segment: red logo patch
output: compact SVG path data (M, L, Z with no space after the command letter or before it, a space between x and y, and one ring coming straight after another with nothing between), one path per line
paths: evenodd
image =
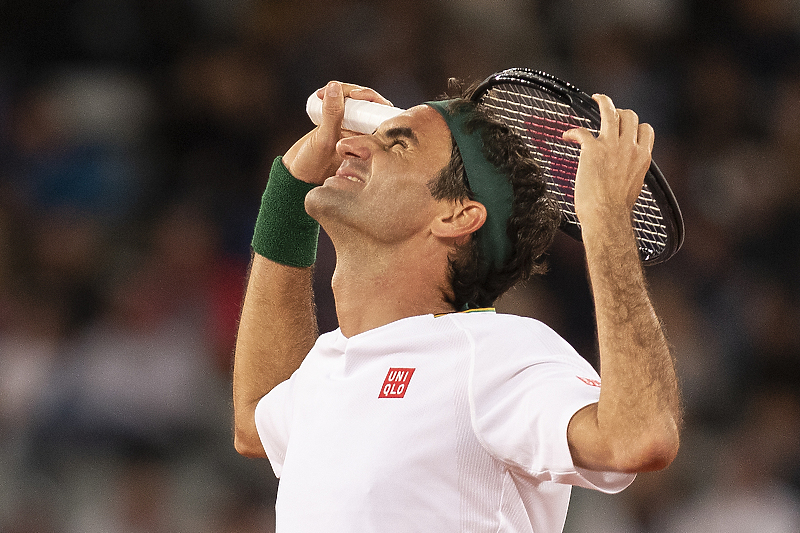
M414 368L390 368L380 391L379 398L403 398L407 389L412 376L415 370Z
M576 376L578 379L588 385L596 387L601 387L601 383L600 380L597 380L583 377L579 376Z

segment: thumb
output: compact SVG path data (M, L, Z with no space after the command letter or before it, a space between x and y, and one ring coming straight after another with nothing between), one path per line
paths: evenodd
M567 141L570 141L578 143L582 145L585 142L594 139L593 135L588 129L580 127L568 130L563 133L562 138Z
M322 115L319 127L319 132L322 137L334 144L338 141L344 115L344 100L342 86L339 82L332 81L327 84L323 97Z

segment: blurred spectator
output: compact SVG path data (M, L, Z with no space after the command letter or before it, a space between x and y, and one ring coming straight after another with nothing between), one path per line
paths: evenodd
M149 177L143 161L143 136L152 112L152 104L145 83L133 75L104 69L65 69L40 84L35 85L22 94L13 110L6 176L14 194L20 195L30 208L42 212L54 209L84 213L106 223L117 222L128 213L138 198L142 183Z

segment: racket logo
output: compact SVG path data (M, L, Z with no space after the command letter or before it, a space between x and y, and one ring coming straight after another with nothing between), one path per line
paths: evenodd
M534 157L538 156L537 160L549 174L553 185L557 188L557 193L568 198L569 202L574 202L574 182L577 171L577 160L575 156L580 150L570 147L570 143L562 138L563 132L578 126L564 121L538 116L533 116L525 122L526 132L530 142L538 153L533 153ZM574 151L571 156L569 151Z
M412 376L416 368L390 368L387 374L379 394L378 398L403 398L408 388Z

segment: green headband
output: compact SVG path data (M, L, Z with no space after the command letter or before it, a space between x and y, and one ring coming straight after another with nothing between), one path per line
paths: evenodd
M451 109L449 105L453 100L424 102L441 114L450 129L464 164L467 180L476 200L485 206L488 215L484 224L477 232L477 236L481 263L481 276L485 277L490 269L500 269L511 255L512 245L507 235L507 223L512 211L513 191L508 176L486 159L483 153L483 143L480 128L469 132L467 124L474 114L470 111Z

